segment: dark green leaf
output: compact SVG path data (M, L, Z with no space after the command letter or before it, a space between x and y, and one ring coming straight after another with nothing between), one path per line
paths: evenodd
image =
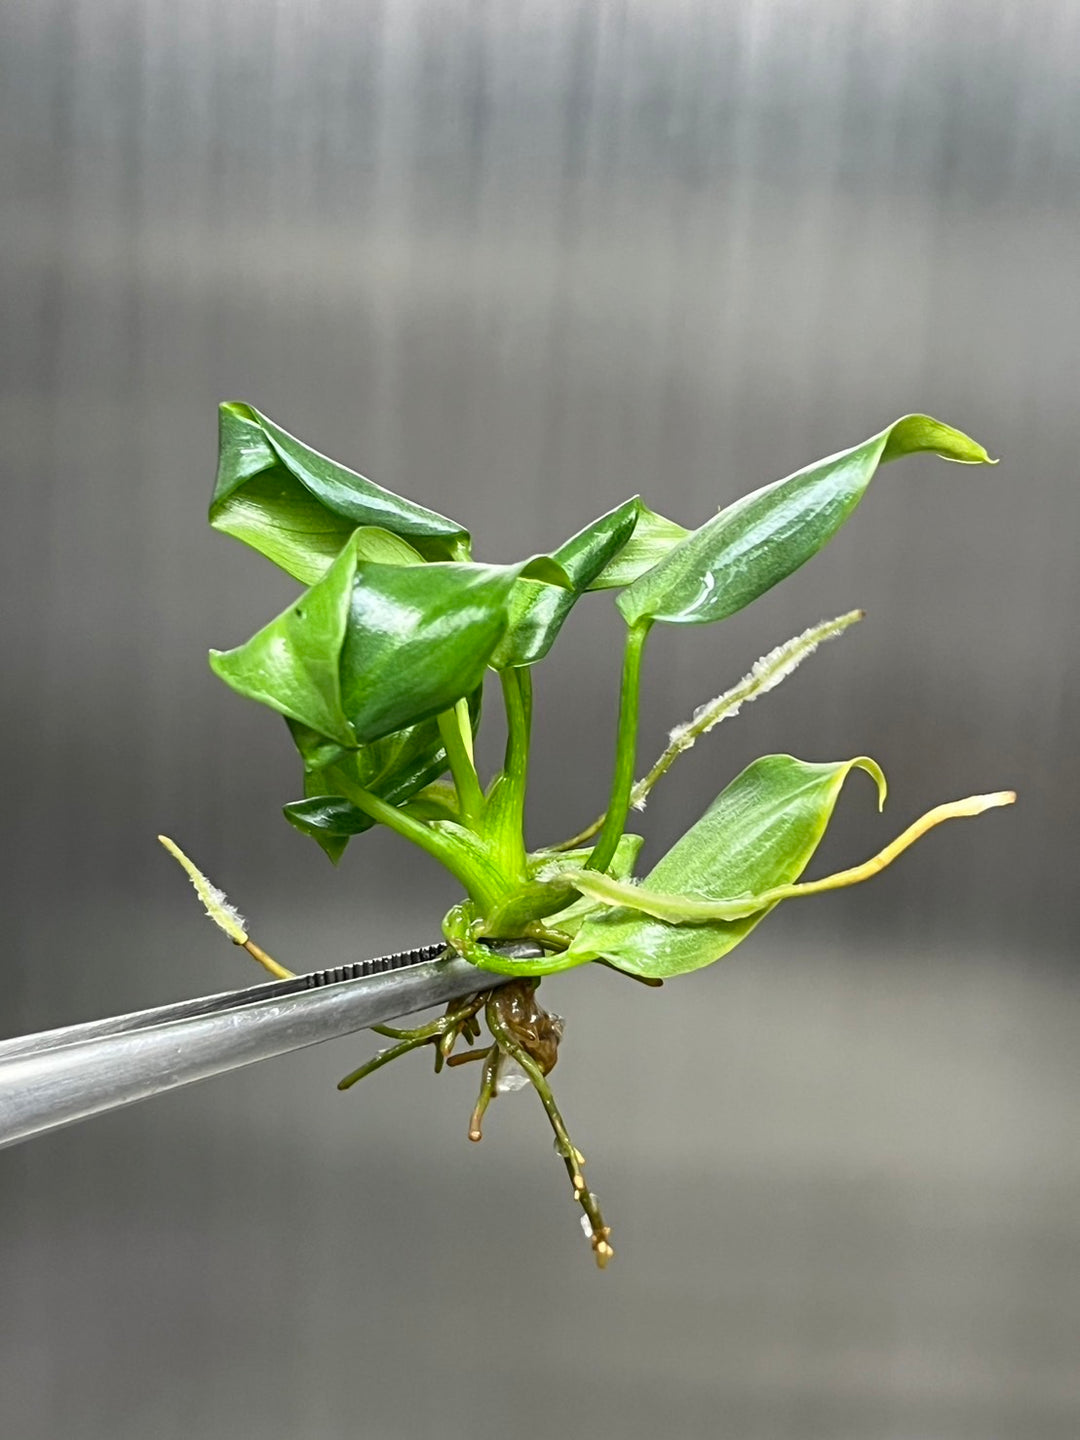
M570 589L560 589L528 579L519 579L512 593L510 626L490 661L494 669L532 665L546 655L571 609L600 573L628 542L642 507L639 499L635 496L585 527L554 552L552 558L561 564L571 582Z
M522 574L555 579L561 572L544 558L516 566L489 566L474 564L432 564L414 567L359 565L353 590L350 621L341 655L342 703L358 740L367 741L447 709L478 686L510 621L509 604L515 583Z
M652 891L709 899L725 899L757 894L798 879L819 845L846 777L855 766L867 770L879 785L879 796L884 797L884 779L875 763L864 758L832 764L811 764L786 755L772 755L755 761L721 793L699 821L672 847L642 883ZM568 965L601 956L629 973L662 978L696 970L725 956L769 913L768 908L737 920L675 925L621 906L588 916L566 954Z
M509 600L515 583L522 574L566 585L564 571L547 556L510 566L486 566L467 563L388 565L360 559L370 535L358 529L323 578L295 603L245 644L227 652L211 651L210 666L231 687L351 750L439 713L476 688L509 622Z
M967 436L924 415L907 416L855 448L827 458L736 501L682 541L618 597L617 603L628 624L657 620L672 623L708 623L734 614L806 562L836 533L857 505L880 463L922 450L962 463L991 463L985 450Z
M366 814L340 796L323 795L289 803L282 808L287 821L303 834L315 840L333 864L337 865L347 846L350 838L371 828L374 823Z
M329 745L313 732L289 720L289 728L305 762L304 799L284 806L285 818L298 829L314 838L336 864L350 837L370 829L375 822L347 798L359 787L394 805L402 805L436 789L432 783L447 770L447 759L436 720L430 719L351 751ZM479 722L481 691L479 687L469 699L474 734ZM455 811L447 810L445 799L435 818L454 818Z
M353 748L359 741L343 709L340 660L350 617L350 608L358 564L356 542L350 540L322 579L311 586L302 597L244 645L225 652L211 650L209 658L212 670L237 692L266 705L344 747Z
M394 494L304 445L249 405L230 401L219 408L219 467L210 512L211 526L248 544L307 585L323 576L356 526L378 526L410 540L426 560L467 559L469 551L469 533L449 519Z

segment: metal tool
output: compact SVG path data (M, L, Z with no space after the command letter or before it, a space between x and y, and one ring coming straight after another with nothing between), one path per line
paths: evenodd
M0 1041L0 1147L259 1061L338 1037L503 984L509 977L481 971L460 957L449 955L441 943L235 991ZM491 946L506 958L534 958L543 952L535 945L514 942Z

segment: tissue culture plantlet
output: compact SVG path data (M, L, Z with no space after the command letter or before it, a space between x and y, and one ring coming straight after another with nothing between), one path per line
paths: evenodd
M375 1027L391 1044L339 1084L343 1089L415 1048L433 1047L436 1071L476 1059L482 1079L468 1134L479 1141L485 1108L498 1092L531 1083L543 1103L599 1265L612 1256L611 1237L546 1078L556 1062L563 1022L545 1011L536 992L543 976L593 961L652 985L716 962L739 944L778 903L869 879L937 823L1012 802L1009 791L938 805L868 861L815 881L801 881L852 770L868 772L884 805L885 775L868 756L821 764L780 754L762 757L736 776L645 877L633 875L642 837L627 830L628 817L681 753L712 727L779 683L814 649L861 618L858 610L817 625L766 655L734 688L698 709L643 778L634 781L643 647L654 626L712 624L741 610L812 557L850 517L880 465L920 451L968 465L992 463L981 444L926 415L907 415L866 441L735 500L692 531L629 499L581 530L552 553L501 566L472 560L470 534L456 522L390 492L307 447L249 405L229 402L220 408L220 456L210 524L258 550L308 589L246 644L209 655L212 668L231 688L283 715L302 762L303 796L283 807L287 820L338 862L350 840L382 824L418 846L454 874L466 894L443 921L447 947L476 965L476 994L413 1029ZM587 591L611 590L627 627L610 796L606 812L574 837L530 852L524 837L534 666L546 656L573 607ZM485 786L473 760L483 680L489 669L498 674L508 726L503 767ZM166 841L188 869L209 910L228 933L278 976L290 974L249 941L243 922L186 858ZM492 942L530 941L539 958L507 960ZM494 989L484 977L491 973L514 978Z

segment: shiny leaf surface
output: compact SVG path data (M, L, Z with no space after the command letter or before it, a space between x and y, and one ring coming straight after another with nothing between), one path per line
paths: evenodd
M239 694L264 704L344 748L353 748L359 741L343 709L340 660L350 616L351 597L359 563L355 541L350 540L322 579L310 587L302 597L242 646L224 652L211 650L209 660L212 670Z
M592 591L626 587L657 564L665 555L691 533L684 527L658 514L639 501L638 517L632 534L624 546L590 582L586 588Z
M550 560L542 558L516 566L441 563L412 567L360 565L353 588L350 620L341 654L342 702L358 740L369 741L450 707L478 686L510 621L510 599L520 575L555 581L560 573Z
M565 585L562 568L545 556L511 566L487 566L465 563L390 565L364 561L365 531L358 530L321 580L247 643L227 652L211 651L210 665L229 686L349 749L377 740L447 709L479 685L496 646L510 622L509 601L515 582L523 575Z
M809 560L839 529L857 506L879 465L908 454L925 451L965 464L992 463L984 448L964 434L924 415L906 416L858 446L825 459L737 500L679 543L618 597L617 603L628 624L644 621L675 623L708 623L733 615Z
M378 526L410 541L427 560L467 559L469 551L469 533L451 520L391 492L301 443L251 406L230 401L219 408L219 463L209 522L216 529L246 543L305 584L312 584L325 574L357 526Z
M642 508L639 500L634 497L591 523L553 552L553 558L561 564L570 580L570 588L560 589L528 579L519 579L511 597L511 622L491 661L495 669L535 664L547 654L570 611L594 580L629 541Z

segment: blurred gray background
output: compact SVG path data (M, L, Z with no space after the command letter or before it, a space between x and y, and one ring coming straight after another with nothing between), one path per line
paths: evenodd
M295 593L283 574L205 527L219 398L246 398L315 446L471 526L481 555L505 560L552 545L632 492L690 526L735 496L923 408L981 438L1003 463L984 471L919 459L888 468L832 548L751 610L714 629L656 631L648 655L642 762L678 721L792 632L859 604L869 618L679 764L645 816L653 858L746 761L772 749L825 760L870 751L894 787L885 819L856 778L818 863L859 859L939 799L1015 785L1019 806L937 832L874 885L779 912L727 964L651 993L600 970L544 986L570 1021L557 1086L615 1230L616 1264L595 1273L539 1108L528 1095L498 1103L479 1149L464 1138L475 1074L434 1079L417 1057L342 1097L332 1083L372 1048L362 1035L0 1154L0 1433L12 1440L256 1440L709 1436L746 1440L1071 1440L1080 1432L1076 902L1078 497L1076 451L1080 10L1068 0L532 0L278 0L9 0L2 13L3 529L4 1034L256 980L211 929L153 835L172 833L251 916L255 936L298 969L432 938L453 887L392 837L356 842L338 872L278 814L300 785L283 725L214 681L204 651L242 640ZM579 607L538 683L533 839L552 839L594 815L608 787L620 624L606 595Z

